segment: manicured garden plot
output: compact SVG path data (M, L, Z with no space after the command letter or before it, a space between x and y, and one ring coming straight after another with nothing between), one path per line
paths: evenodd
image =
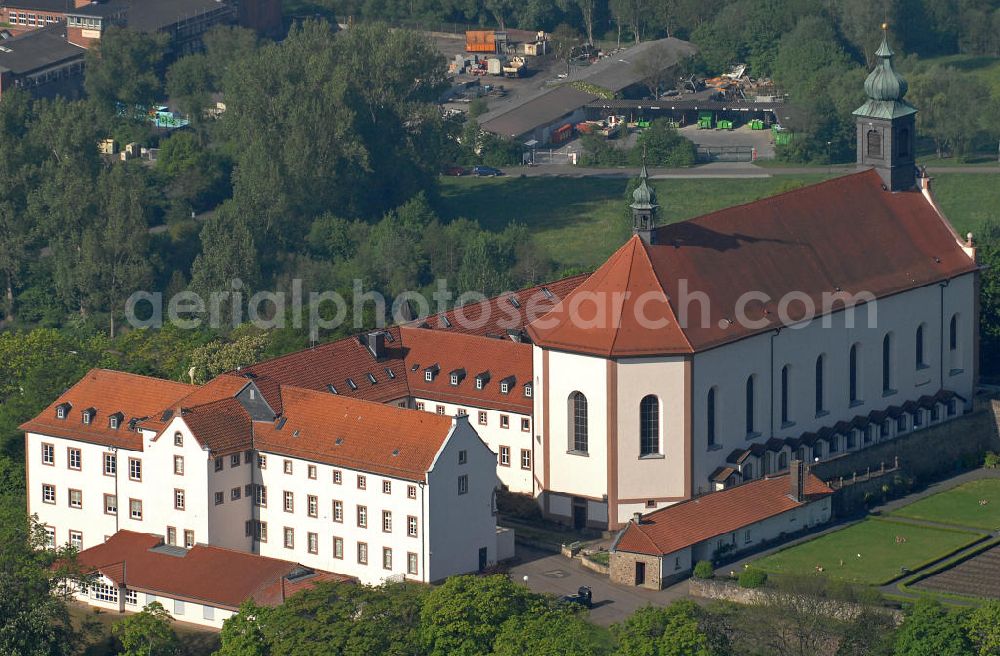
M1000 530L1000 479L984 479L967 483L947 491L925 498L903 507L891 514L895 516L992 531Z
M826 534L815 539L780 551L756 561L753 565L773 574L806 574L820 572L833 578L861 584L882 585L900 576L904 567L912 571L952 553L982 538L981 534L951 529L929 527L874 518L870 518L846 528Z

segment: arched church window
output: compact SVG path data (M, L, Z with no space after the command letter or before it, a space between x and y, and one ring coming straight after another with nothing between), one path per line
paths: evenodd
M587 398L581 392L577 391L570 395L570 415L572 435L572 441L571 448L575 451L586 453L588 450L588 405Z
M867 150L867 154L869 157L882 158L882 140L881 133L875 129L871 129L866 134Z
M648 395L641 400L640 405L640 457L660 453L659 426L659 399L653 395Z

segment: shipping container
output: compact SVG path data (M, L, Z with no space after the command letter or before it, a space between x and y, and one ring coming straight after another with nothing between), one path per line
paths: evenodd
M491 30L466 31L466 51L470 52L485 53L497 53L497 47L496 32Z

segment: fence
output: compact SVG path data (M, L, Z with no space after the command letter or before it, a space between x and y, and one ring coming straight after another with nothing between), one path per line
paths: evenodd
M751 162L754 158L754 148L750 146L698 146L696 159L700 162Z
M898 455L891 466L887 468L885 462L881 462L879 467L876 468L868 467L862 474L855 470L851 476L841 476L826 483L834 490L842 489L847 486L869 481L882 476L896 472L900 470L899 460Z
M527 165L577 165L577 153L573 152L559 152L552 149L534 150L524 152L522 156L522 164Z

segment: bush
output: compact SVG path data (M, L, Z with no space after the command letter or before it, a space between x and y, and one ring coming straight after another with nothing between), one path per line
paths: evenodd
M538 504L530 495L514 493L507 490L501 490L497 492L497 508L499 513L509 518L527 521L537 521L542 519L542 515L541 510Z
M738 582L740 587L745 588L758 588L764 586L767 581L767 574L761 570L749 568L751 569L746 569L739 575Z
M701 560L695 566L693 572L694 577L700 579L711 579L714 575L713 567L711 562L706 560Z
M471 101L469 107L469 117L476 118L488 112L488 104L485 98L480 97Z
M1000 468L1000 454L993 452L988 452L985 457L984 462L984 467L990 469L995 469Z

